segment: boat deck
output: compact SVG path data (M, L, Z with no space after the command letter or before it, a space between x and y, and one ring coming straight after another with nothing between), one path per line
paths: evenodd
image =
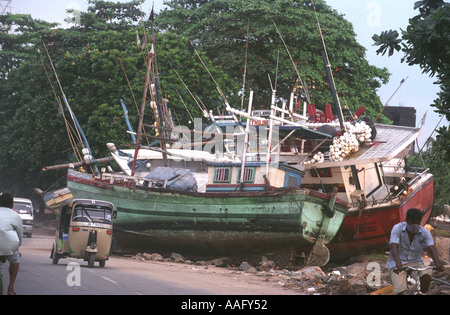
M332 162L330 161L318 164L311 164L306 168L320 168L340 166L383 162L388 161L398 156L402 151L407 150L410 144L414 142L421 133L421 129L419 128L400 126L375 124L377 132L377 136L370 145L361 145L359 151L349 156L342 161L338 162Z
M359 157L356 159L363 159L384 160L393 158L401 152L420 135L420 128L414 128L401 126L385 125L376 125L377 135L373 145L368 149Z

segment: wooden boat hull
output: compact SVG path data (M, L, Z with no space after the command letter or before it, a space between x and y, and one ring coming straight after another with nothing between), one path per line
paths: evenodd
M114 227L120 232L115 234L119 245L128 248L132 246L142 247L144 238L146 244L153 248L158 243L193 251L196 246L200 251L219 252L223 255L233 251L254 251L263 248L299 247L314 243L319 238L328 242L332 240L339 229L350 205L328 195L304 189L277 189L259 192L231 192L196 193L136 186L132 187L121 185L104 183L77 172L69 171L67 185L75 198L89 198L113 202L118 212ZM122 235L123 243L119 243Z
M414 190L402 199L390 205L376 206L368 207L360 211L356 210L350 210L344 220L333 242L328 245L332 258L335 259L344 258L373 249L383 247L389 248L390 233L394 225L398 223L406 220L406 214L409 209L414 208L420 209L423 213L422 226L427 222L430 216L433 203L433 175L428 175L419 183L414 188Z

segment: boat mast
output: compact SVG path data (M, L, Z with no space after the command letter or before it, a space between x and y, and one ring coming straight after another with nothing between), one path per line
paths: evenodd
M142 134L143 120L145 108L147 94L148 92L148 87L150 83L150 74L153 55L153 45L152 48L148 55L146 78L143 96L141 108L140 112L140 116L137 135L135 151L131 176L134 176L135 169L136 165L137 157L139 151Z
M125 105L123 100L121 99L120 101L123 109L126 122L128 128L130 132L130 134L132 138L133 143L136 144L136 139L130 123L129 121L128 112Z
M241 191L243 191L244 179L245 171L246 157L248 148L249 136L249 132L251 119L249 118L251 114L252 109L253 95L253 91L251 90L250 92L248 109L248 113L249 117L247 119L245 131L245 135L243 153L241 170L240 177L240 187Z
M95 160L91 150L86 137L75 115L72 110L66 97L58 76L52 60L48 50L45 43L43 43L46 52L50 62L52 69L54 73L63 97L63 100L71 116L77 130L80 136L83 140L82 144L83 148L88 150L89 157L88 160L96 161ZM99 172L96 164L93 164L93 167L96 174L100 173ZM87 162L85 157L84 160Z
M308 104L311 104L310 94L309 89L305 82L304 82L300 76L300 75L292 56L284 40L281 33L278 28L273 19L271 18L273 24L286 50L290 58L292 64L297 75L298 80L299 80L302 85L302 89L304 90L305 94Z
M317 13L314 1L312 1L313 8L315 15L322 43L324 50L322 53L322 55L324 62L332 93L336 110L340 124L341 130L346 130L343 120L343 115L341 106L339 98L336 89L334 78L332 72L327 50L322 31Z
M269 173L269 165L271 157L271 146L273 134L273 126L274 122L272 117L276 114L274 108L275 108L276 100L276 90L277 86L276 85L278 74L279 50L278 52L277 65L276 69L275 82L275 86L273 86L269 74L269 80L271 87L272 92L271 103L271 112L269 124L269 133L267 146L266 165L266 166L265 174L268 179Z
M243 84L241 102L241 111L243 111L243 107L245 94L246 78L247 68L248 50L249 29L249 19L247 25L246 43L245 48L246 46L245 55L245 63L243 77Z
M339 100L334 83L333 75L332 74L331 70L331 66L329 63L329 61L325 51L322 51L322 55L327 75L330 85L333 98L338 117L340 125L341 130L344 130L345 128L343 117Z
M132 173L131 175L134 176L138 153L140 148L140 143L142 135L143 122L146 100L149 87L150 87L150 94L153 95L151 88L151 81L152 65L153 59L155 63L154 72L155 70L154 82L156 83L154 84L156 95L155 101L157 106L157 119L159 127L164 128L164 124L161 107L160 105L161 99L159 91L159 87L158 72L156 64L155 43L154 25L152 25L152 38L151 49L148 53L147 64L147 68L145 84L140 114L139 124L137 134L135 153L134 155ZM163 159L165 167L167 163L167 154L165 148L165 142L162 138L160 141L162 149ZM144 41L147 45L147 39L145 25L143 18L141 13L142 24L144 33ZM152 9L150 16L150 18L153 22L154 12L154 3ZM141 11L142 14L142 8Z
M154 73L153 77L155 92L155 96L154 96L156 104L158 117L157 117L156 121L160 128L166 128L166 115L168 115L168 110L166 106L164 106L164 113L163 110L163 100L161 97L159 74L157 62L157 56L154 52L154 70L153 68ZM161 135L160 144L161 149L163 153L163 161L165 168L167 165L166 142L165 139L166 135L158 130L159 134ZM156 52L156 43L154 23L154 1L153 3L152 10L149 18L152 22L152 49ZM172 118L169 117L168 120Z

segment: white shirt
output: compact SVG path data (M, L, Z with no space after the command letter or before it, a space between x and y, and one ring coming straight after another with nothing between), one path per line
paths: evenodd
M421 257L424 250L429 246L434 245L434 242L431 233L425 228L421 226L419 230L415 235L412 242L409 239L408 234L406 228L406 222L402 222L395 225L392 230L390 240L390 244L394 243L399 244L399 250L398 248L399 255L402 265L409 263L416 262L421 262ZM386 264L386 268L394 268L396 264L391 252L388 257Z
M23 231L22 219L21 219L20 215L10 208L0 207L0 256L8 256L13 254L18 251L19 247L22 243Z

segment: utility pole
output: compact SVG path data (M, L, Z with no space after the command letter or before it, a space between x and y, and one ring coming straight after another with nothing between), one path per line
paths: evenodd
M0 0L0 10L2 15L5 15L7 13L11 13L12 5L11 7L12 0Z

